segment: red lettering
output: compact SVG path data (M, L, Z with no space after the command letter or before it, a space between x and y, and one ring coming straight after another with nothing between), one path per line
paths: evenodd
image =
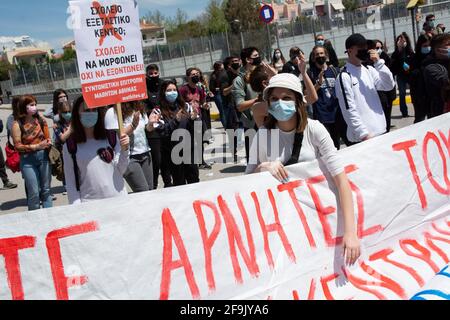
M172 270L183 267L192 297L196 299L200 298L199 290L195 280L194 273L185 248L183 240L180 235L179 231L169 209L165 208L162 214L163 238L163 254L162 271L160 289L160 300L168 300L170 290L171 274ZM172 240L173 238L178 251L180 259L178 260L172 260Z
M205 256L205 265L206 275L208 286L210 290L215 290L215 282L213 273L212 268L212 255L211 253L213 244L214 244L220 231L221 223L220 217L217 208L213 202L207 201L202 201L198 200L193 202L193 207L196 214L199 226L202 239ZM213 229L210 235L208 236L204 218L203 213L202 206L205 206L211 209L214 215L215 221Z
M337 273L333 273L333 274L326 276L321 277L320 281L322 286L323 292L327 300L334 300L334 299L328 286L328 282L332 281L339 277L339 274Z
M419 285L421 287L425 285L425 283L422 277L420 277L418 273L413 268L399 262L393 260L388 257L393 251L392 249L388 248L389 249L384 249L373 254L369 257L369 261L374 261L380 259L395 266L404 270L410 274L416 281Z
M450 240L437 236L435 236L431 234L428 232L424 232L425 239L428 246L433 250L443 259L445 263L448 263L449 262L449 258L448 257L443 250L442 250L431 240L436 240L445 242L450 244Z
M296 180L278 186L278 191L280 192L284 191L288 191L289 195L296 210L299 216L301 222L303 226L310 245L313 248L317 247L311 231L307 222L307 220L305 215L295 194L294 190L303 184L303 180Z
M367 236L374 234L383 230L383 227L380 225L376 225L364 230L364 226L365 214L363 198L361 191L350 179L348 179L352 192L356 193L357 208L358 212L357 221L357 233L359 240ZM345 167L346 175L358 169L355 165L349 165Z
M435 273L439 272L439 268L431 259L431 255L430 251L426 248L420 245L416 240L408 239L403 239L405 240L400 240L400 246L405 253L413 257L415 257L424 261L425 262L433 269L434 273ZM419 253L414 252L408 247L412 247L418 251Z
M268 264L272 270L274 266L272 255L269 244L268 236L269 232L277 232L281 240L287 254L291 261L295 262L296 260L294 253L280 222L277 208L276 207L275 200L272 191L268 189L268 195L273 208L275 223L266 225L262 215L260 206L259 201L255 192L252 192L251 195L254 201L259 223L261 227L263 233L265 253L268 260Z
M241 213L245 227L249 252L247 252L243 244L242 237L236 222L228 206L222 196L218 196L218 204L225 222L228 236L228 240L233 268L235 277L239 284L243 282L241 268L237 256L236 243L247 267L252 276L257 277L259 269L256 259L255 247L248 216L240 196L237 193L236 197L236 201Z
M59 240L68 237L91 232L98 230L98 224L94 221L71 226L51 231L46 235L46 245L49 257L52 274L56 293L56 298L59 300L69 300L68 292L68 288L77 284L84 285L88 280L86 275L81 276L67 277L64 272L60 244Z
M311 178L307 180L307 186L310 192L315 205L316 210L318 214L320 223L321 223L324 235L325 240L328 246L334 246L338 244L342 243L343 238L342 236L338 237L333 237L330 224L325 216L332 214L336 212L336 208L331 206L324 207L316 190L314 189L313 184L318 183L325 181L325 176L321 175L321 176Z
M31 248L35 246L36 238L31 236L19 236L21 237L8 238L0 239L0 255L4 256L8 285L11 291L12 299L15 300L24 300L24 295L20 267L19 256L18 251L22 249Z
M448 151L449 157L450 155L450 130L449 128L448 137L449 138L446 138L444 133L441 131L440 130L438 131L440 136L442 140L446 146Z
M417 140L409 140L400 143L394 144L392 147L394 151L404 151L406 155L408 162L414 181L416 185L419 196L423 210L427 208L427 200L422 186L421 181L418 175L416 166L411 153L410 148L417 145Z
M431 132L427 132L427 133L424 139L423 146L423 157L426 170L428 178L429 178L430 182L437 191L442 194L446 195L450 195L450 181L448 177L447 160L439 140L435 134ZM439 183L435 180L431 171L428 159L428 144L430 140L434 141L438 149L443 165L443 174L446 185L446 188L439 185Z
M376 283L370 282L355 276L351 274L344 268L346 267L342 267L342 269L345 275L352 285L361 290L372 294L376 296L378 299L382 300L386 300L387 298L381 293L376 290L373 289L368 287L368 285L372 285Z
M440 229L433 221L432 226L437 232L438 232L442 234L450 236L450 232L442 229ZM448 223L447 221L447 225L448 227Z
M397 294L400 298L404 299L408 299L406 293L402 287L398 283L376 271L372 268L363 262L360 263L360 264L363 270L368 274L375 278L380 280L382 282L372 282L373 285L378 285L382 287L386 288L392 291Z
M300 300L299 297L298 291L297 290L293 290L292 295L293 293L293 299L296 300Z
M308 300L314 300L315 295L315 291L316 287L315 279L313 279L315 278L311 279L310 287L309 289Z

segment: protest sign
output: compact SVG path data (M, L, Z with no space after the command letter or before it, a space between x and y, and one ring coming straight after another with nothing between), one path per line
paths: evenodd
M86 103L90 108L143 99L147 98L142 46L142 37L139 22L138 8L135 2L131 0L107 0L91 1L81 0L79 1L69 1L72 14L79 15L78 23L73 27L83 96Z
M450 247L450 113L369 140L340 151L351 186L358 232L362 245L362 254L355 266L346 266L342 257L343 220L334 183L320 160L288 166L290 181L283 185L266 172L141 193L82 204L0 216L0 299L409 299L425 288L440 271L448 274Z

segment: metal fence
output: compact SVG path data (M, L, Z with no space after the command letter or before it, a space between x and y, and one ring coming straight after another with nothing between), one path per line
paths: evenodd
M332 34L334 42L339 41L345 41L345 37L351 32L364 30L368 37L374 32L365 29L369 20L376 14L376 18L381 20L383 26L389 22L392 32L389 36L388 42L393 43L395 34L403 30L396 30L396 23L404 28L408 21L411 26L411 13L406 9L407 1L397 1L393 4L385 6L374 6L352 12L345 12L342 18L331 18L327 16L319 17L308 17L302 16L292 21L274 23L268 26L262 24L256 30L234 33L230 31L197 38L191 38L173 43L143 48L144 64L156 63L161 66L173 64L174 59L184 59L185 66L187 57L194 57L209 53L207 65L212 65L213 53L221 52L223 58L232 54L238 55L242 48L249 46L259 47L263 56L269 61L274 47L280 47L280 43L286 43L288 38L296 39L300 36L303 36L297 45L302 45L308 42L313 43L313 37L319 33ZM10 74L13 87L42 84L46 88L45 84L58 82L79 77L76 60L62 62L50 63L34 66L30 66L13 70ZM450 1L434 1L438 3L421 7L422 21L416 25L420 29L427 13L436 13L437 20L440 16L450 20ZM177 76L183 73L166 74L163 76Z

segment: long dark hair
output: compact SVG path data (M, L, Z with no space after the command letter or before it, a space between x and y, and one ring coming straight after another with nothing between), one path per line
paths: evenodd
M272 60L272 65L274 66L277 61L278 61L275 56L276 52L279 51L281 55L280 58L280 59L284 65L286 62L286 61L281 50L282 49L276 48L273 53Z
M79 96L73 103L72 112L72 118L71 123L72 133L71 135L74 139L76 143L86 143L86 136L83 125L81 124L80 115L80 108L84 102L83 96ZM95 109L98 113L98 120L94 128L94 138L97 140L103 140L107 138L104 122L105 109L104 107L100 107Z
M162 116L166 119L173 119L175 116L176 112L172 111L170 107L171 104L167 101L165 93L167 88L170 84L175 86L178 93L178 96L175 102L176 105L181 109L184 114L185 112L187 116L188 115L186 110L185 107L185 102L179 91L178 87L175 81L173 80L165 80L161 85L159 94L160 100L160 108Z
M15 120L24 122L23 121L23 120L28 114L27 109L27 105L33 102L37 104L37 100L35 96L31 95L24 95L20 97L18 102L17 103L17 118L15 118ZM32 116L35 118L41 121L41 118L38 111Z
M64 89L60 88L58 89L56 89L53 93L53 99L52 110L54 115L56 115L58 112L58 104L59 100L58 96L62 93L64 93L66 96L68 102L68 95L66 91Z
M404 49L404 53L409 54L410 54L414 53L412 47L411 41L407 33L406 32L402 32L399 36L397 36L395 43L395 53L398 54L399 54L399 50L397 44L398 40L399 42L400 37L403 37L406 41L407 45Z

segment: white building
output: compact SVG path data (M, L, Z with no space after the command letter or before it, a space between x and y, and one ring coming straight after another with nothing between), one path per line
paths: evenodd
M167 44L167 40L165 28L163 26L159 26L155 24L146 22L145 19L141 21L140 26L141 31L142 35L142 43L143 47L147 47L154 46L157 44L159 45L163 45Z
M3 49L7 59L11 64L17 65L22 63L26 63L30 65L34 65L39 64L46 62L46 59L51 56L51 49L48 45L44 44L38 44L32 40L29 36L20 36L22 37L13 38L9 43L5 43Z

